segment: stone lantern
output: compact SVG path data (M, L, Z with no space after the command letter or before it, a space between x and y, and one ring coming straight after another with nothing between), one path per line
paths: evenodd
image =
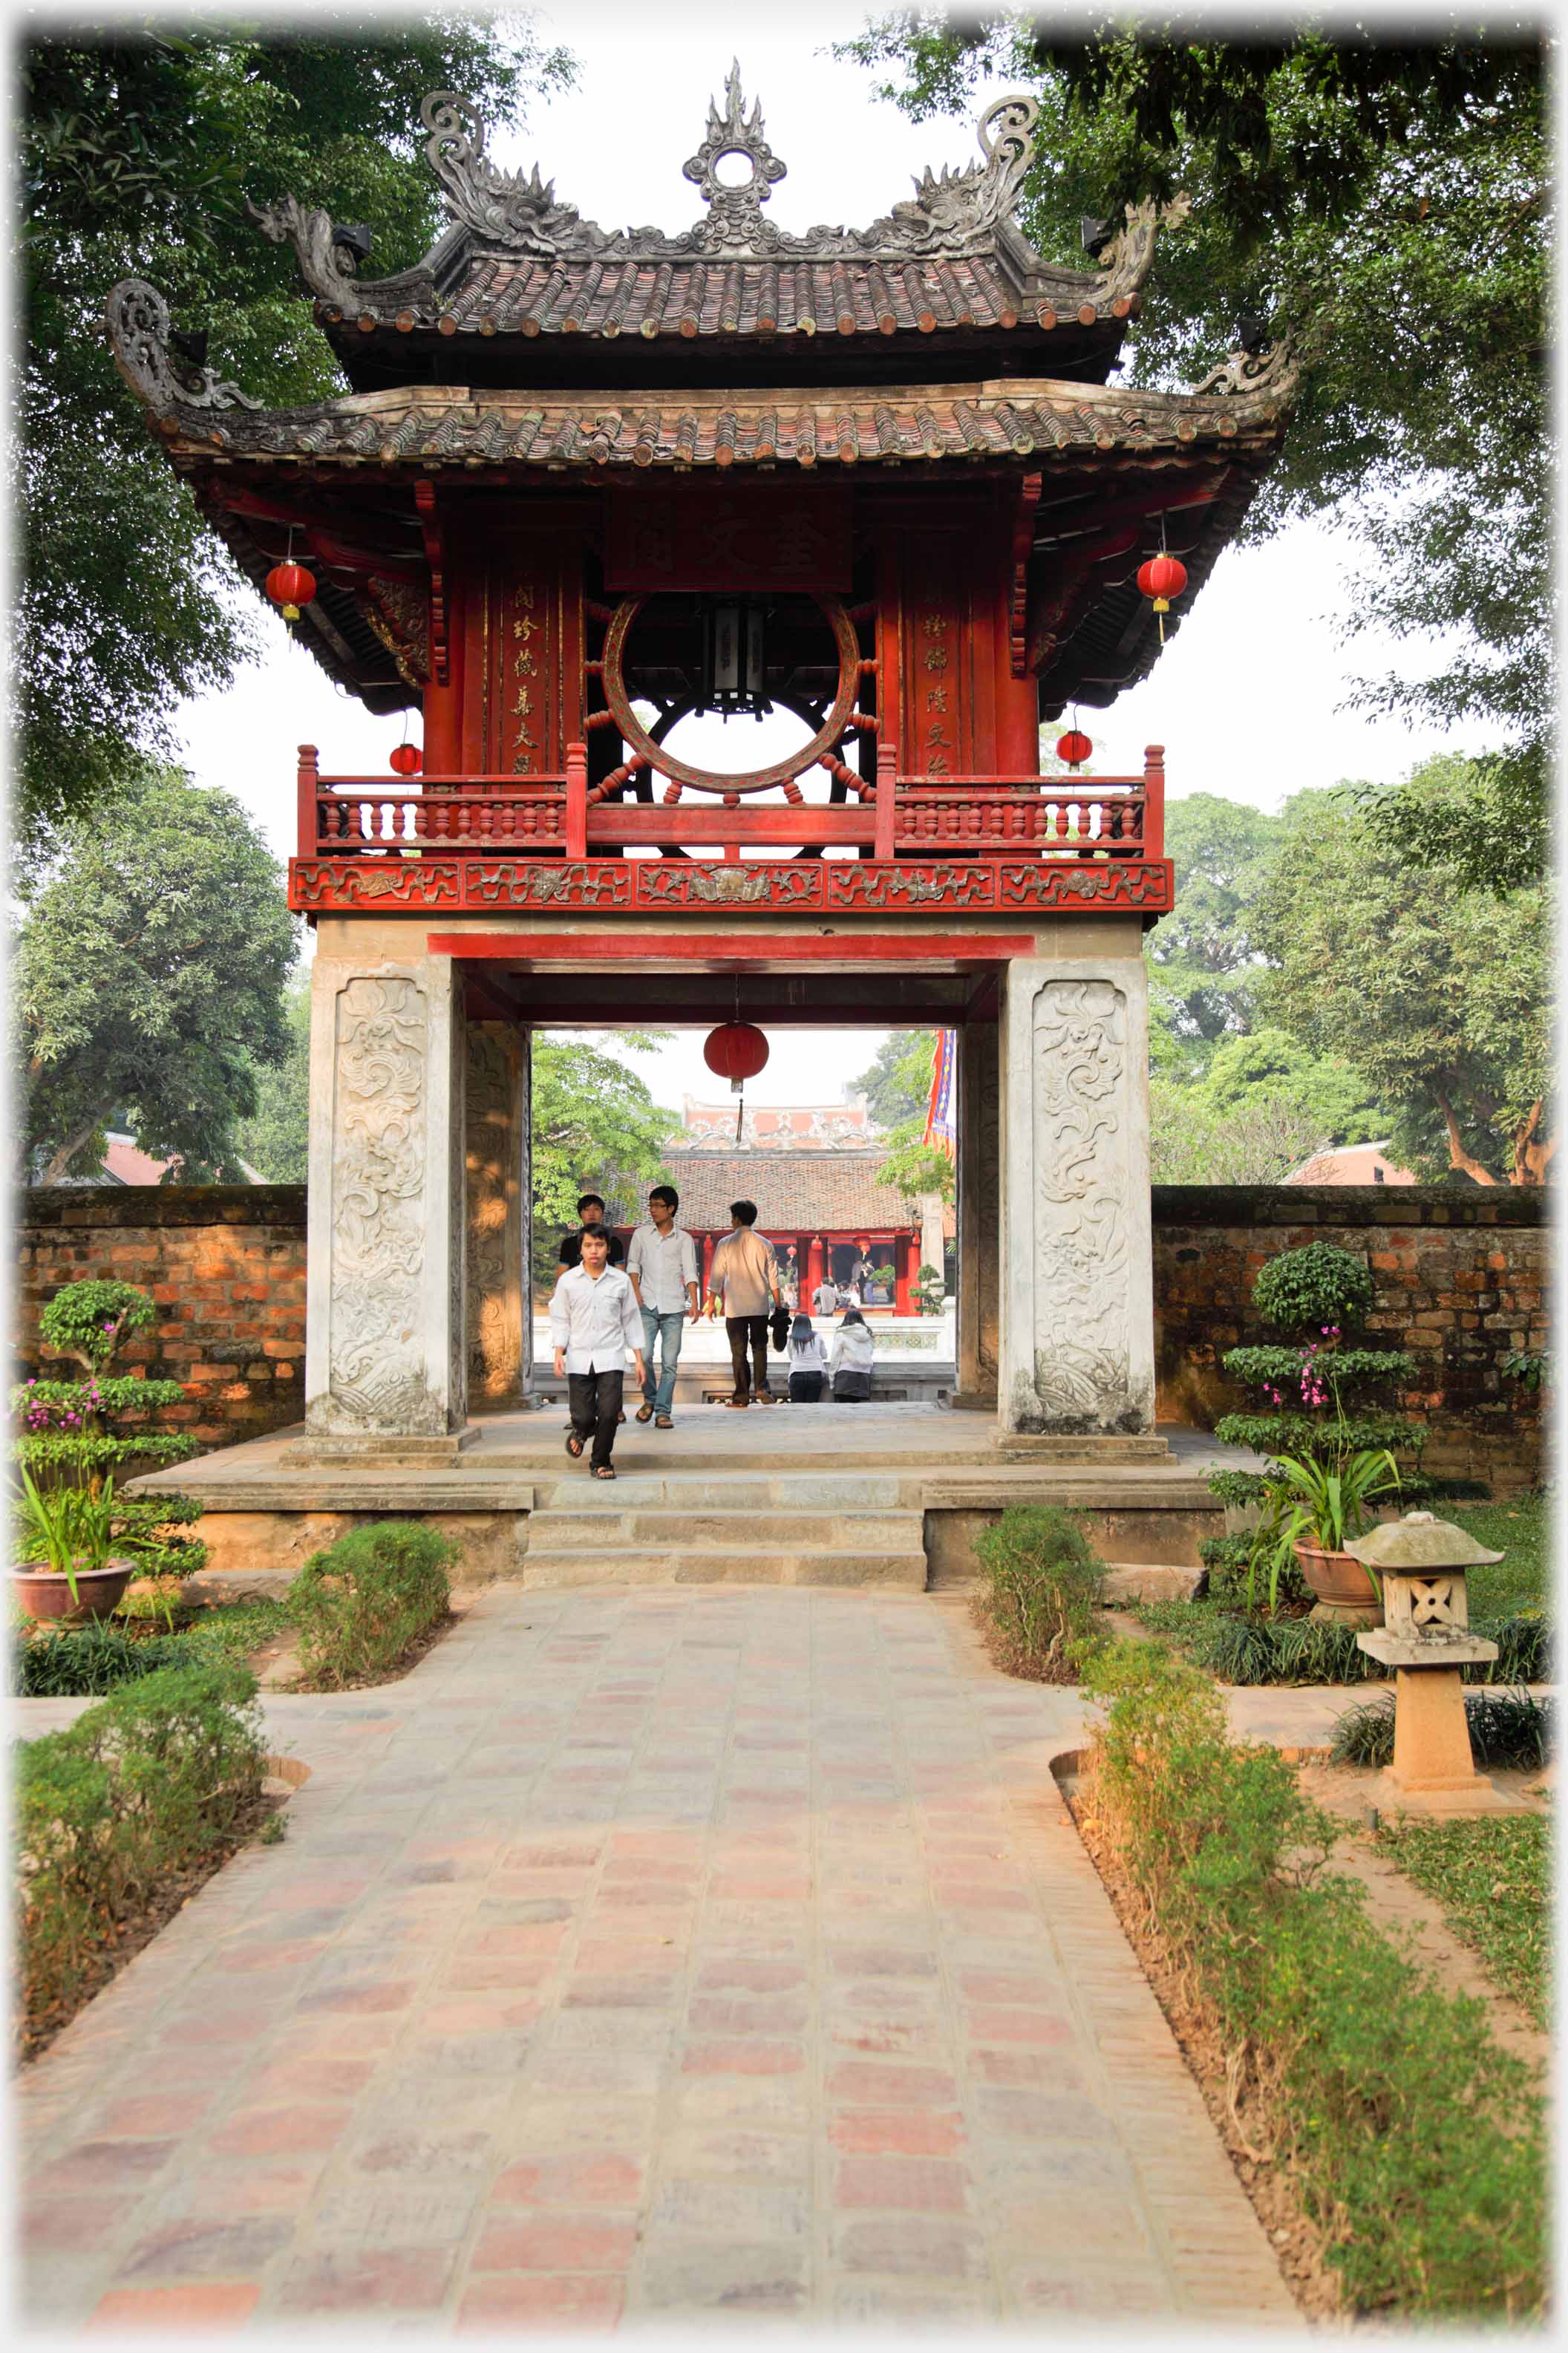
M1344 1549L1373 1572L1383 1588L1384 1625L1356 1634L1357 1647L1395 1672L1395 1728L1394 1766L1381 1778L1388 1805L1438 1817L1513 1810L1515 1803L1473 1766L1460 1669L1469 1662L1496 1660L1497 1645L1469 1632L1466 1576L1469 1566L1496 1564L1503 1555L1487 1550L1458 1527L1417 1509L1345 1545Z

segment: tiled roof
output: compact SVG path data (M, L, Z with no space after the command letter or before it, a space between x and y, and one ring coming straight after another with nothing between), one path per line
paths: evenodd
M919 1229L919 1213L895 1188L876 1182L888 1156L883 1152L744 1153L725 1155L672 1148L665 1151L665 1166L680 1197L679 1221L694 1233L729 1231L731 1202L750 1198L758 1205L758 1229L765 1234L868 1233Z
M806 399L796 391L612 403L597 393L529 396L429 386L359 396L294 410L193 410L175 404L163 427L175 455L416 464L421 470L482 465L545 470L877 463L917 466L932 460L1040 460L1082 452L1177 450L1200 443L1230 448L1250 442L1269 452L1282 436L1291 385L1281 380L1241 394L1189 395L1019 379L1008 383L831 393Z

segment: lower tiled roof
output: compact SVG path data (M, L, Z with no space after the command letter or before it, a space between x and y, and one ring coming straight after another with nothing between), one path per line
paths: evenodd
M499 395L434 386L352 396L298 410L201 412L176 407L164 427L175 448L242 458L443 465L581 469L837 463L1047 459L1058 452L1172 449L1197 443L1272 448L1283 432L1288 401L1275 395L1204 396L1018 381L1003 391L994 385L834 393L805 400L794 394L613 402L601 394Z
M877 1182L888 1155L875 1151L839 1152L742 1153L727 1155L674 1149L665 1151L665 1166L680 1197L679 1223L694 1232L723 1232L731 1229L730 1203L747 1198L758 1204L758 1229L765 1234L871 1233L919 1229L919 1211L894 1187Z

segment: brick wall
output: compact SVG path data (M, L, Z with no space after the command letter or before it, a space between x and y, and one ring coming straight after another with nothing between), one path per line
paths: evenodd
M1209 1427L1219 1413L1247 1401L1218 1372L1225 1349L1265 1335L1248 1304L1251 1284L1266 1256L1320 1238L1367 1255L1377 1290L1372 1324L1384 1345L1407 1348L1431 1368L1401 1401L1410 1416L1434 1424L1426 1461L1437 1475L1484 1478L1501 1494L1532 1483L1543 1471L1540 1408L1500 1366L1510 1349L1545 1346L1548 1233L1545 1195L1506 1188L1378 1187L1155 1187L1153 1248L1160 1417ZM46 1189L26 1193L20 1212L19 1348L25 1372L37 1370L37 1311L61 1283L92 1273L116 1274L149 1288L160 1310L157 1323L132 1354L152 1372L192 1386L184 1420L205 1442L221 1445L300 1419L303 1409L305 1213L302 1187Z
M17 1349L23 1376L46 1369L37 1344L37 1312L63 1284L90 1276L120 1278L147 1289L156 1304L156 1322L128 1346L119 1363L189 1385L187 1401L159 1415L214 1447L227 1444L301 1419L304 1407L305 1193L300 1187L59 1187L31 1189L20 1204Z
M1219 1414L1249 1401L1219 1373L1226 1348L1270 1337L1249 1306L1251 1285L1266 1258L1319 1239L1365 1256L1375 1283L1371 1343L1411 1351L1423 1371L1399 1400L1407 1418L1432 1425L1425 1464L1436 1476L1483 1479L1500 1495L1538 1483L1544 1468L1542 1417L1537 1400L1500 1369L1510 1350L1547 1345L1549 1223L1544 1193L1501 1188L1373 1187L1155 1187L1152 1196L1158 1408L1161 1418L1210 1427Z

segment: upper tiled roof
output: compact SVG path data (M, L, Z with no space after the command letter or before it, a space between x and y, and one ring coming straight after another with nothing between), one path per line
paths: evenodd
M354 385L366 388L416 375L437 381L560 381L547 346L559 338L609 343L624 337L679 349L694 343L860 336L921 344L922 338L1056 338L1055 368L1103 382L1152 259L1159 212L1152 202L1128 207L1124 225L1100 224L1090 269L1048 263L1023 238L1012 213L1031 155L1037 105L1030 97L1009 94L989 106L977 127L982 163L919 180L912 195L862 231L819 226L799 235L784 230L763 210L786 169L768 147L759 103L747 111L736 67L726 87L723 113L710 101L704 142L683 167L709 207L693 227L672 236L651 227L607 232L555 196L553 183L500 170L485 152L483 125L471 106L452 92L428 96L422 109L427 162L441 183L451 227L418 265L385 279L360 275L370 233L343 227L289 195L250 212L266 237L291 245L321 322ZM749 174L738 187L717 176L722 160L740 158Z

